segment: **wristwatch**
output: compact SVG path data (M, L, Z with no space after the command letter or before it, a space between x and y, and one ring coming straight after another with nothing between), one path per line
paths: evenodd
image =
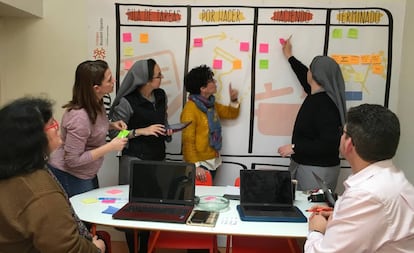
M138 136L136 133L136 129L133 129L132 131L132 135L134 138Z
M296 144L291 144L292 151L293 149L294 151L295 145Z

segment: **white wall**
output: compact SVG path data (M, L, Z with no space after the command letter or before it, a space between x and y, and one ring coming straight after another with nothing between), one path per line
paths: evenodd
M43 93L56 100L55 113L59 120L63 112L60 106L71 99L71 90L73 83L75 67L88 57L87 25L86 0L43 0L44 7L42 19L31 19L0 17L0 104L3 104L15 98L28 94L37 95ZM404 169L410 180L414 183L414 171L410 169L411 161L411 143L414 143L414 136L413 119L411 111L412 101L410 94L413 94L414 88L411 83L412 77L410 73L410 62L414 55L414 49L409 46L413 44L414 30L405 25L403 59L394 58L393 61L403 61L400 76L399 102L397 112L402 122L402 135L401 142L395 162ZM117 184L117 161L114 154L109 154L105 160L104 168L99 173L100 180L102 186ZM414 1L407 1L406 10L406 25L414 21L409 14L414 8Z

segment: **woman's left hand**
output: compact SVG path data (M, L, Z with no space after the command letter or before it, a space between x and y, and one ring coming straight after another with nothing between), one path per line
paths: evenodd
M118 130L122 130L127 129L127 124L121 120L114 122L110 122L110 129Z

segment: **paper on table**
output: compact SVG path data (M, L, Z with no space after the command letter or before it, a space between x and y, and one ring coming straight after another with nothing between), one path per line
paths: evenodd
M190 122L185 122L173 124L167 126L167 129L171 129L174 131L172 132L177 132L182 130L192 123L192 121L188 121Z
M240 188L235 186L226 186L225 193L225 194L234 195L240 195Z

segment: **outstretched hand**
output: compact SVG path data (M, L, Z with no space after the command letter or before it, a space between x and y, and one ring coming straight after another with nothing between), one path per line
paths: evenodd
M290 40L291 40L292 35L289 36L289 37L282 46L282 50L284 55L286 59L289 59L292 55L292 45Z

